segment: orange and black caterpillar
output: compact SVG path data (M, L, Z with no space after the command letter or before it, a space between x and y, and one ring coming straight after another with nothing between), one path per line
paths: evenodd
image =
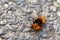
M33 20L33 23L30 28L35 29L33 30L37 30L41 29L43 23L45 22L44 17L45 16L38 16L35 20L34 22Z

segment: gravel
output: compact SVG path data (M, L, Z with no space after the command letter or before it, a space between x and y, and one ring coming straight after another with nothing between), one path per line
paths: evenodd
M3 40L60 40L59 37L60 39L60 5L59 7L60 3L60 0L52 0L54 1L50 0L0 0L0 39ZM40 15L44 16L45 20L45 25L43 25L43 28L37 31L33 31L30 27L33 22L32 22L37 16L41 16Z

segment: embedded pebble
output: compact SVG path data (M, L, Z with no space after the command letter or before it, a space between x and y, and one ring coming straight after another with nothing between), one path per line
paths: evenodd
M0 28L0 36L3 32Z
M51 6L50 8L50 12L51 11L56 13L57 10L55 6Z
M7 8L10 6L8 4L4 4L4 7Z
M16 27L13 25L11 25L7 24L6 27L7 28L12 31L15 32L17 27Z
M57 15L60 16L60 12L57 12Z
M15 11L16 9L16 5L14 4L12 4L9 9L11 11Z
M0 29L0 36L6 34L7 30L3 29Z
M18 30L21 31L22 31L24 27L22 26L24 25L20 25L19 27L18 25Z
M41 2L46 3L48 1L46 0L41 0Z
M16 2L20 2L21 3L25 0L13 0Z
M25 33L25 39L29 39L30 37L30 33Z
M50 9L49 5L45 5L44 7L44 11L50 12L49 11L49 7Z
M0 0L3 2L8 2L8 0Z
M27 32L31 30L31 28L26 28L23 30L23 32Z
M49 37L48 36L47 33L43 33L42 37L45 38Z
M5 20L3 20L0 22L0 26L3 26L7 24L7 21Z
M31 3L37 3L37 0L31 0L33 1L29 0Z
M60 8L59 4L60 6L60 0L0 0L0 35L3 35L1 36L0 36L1 40L40 40L40 36L41 38L41 40L55 40L53 39L59 40L60 32L60 24L59 26L60 22L60 11L59 6ZM39 16L41 15L44 16L45 20L45 24L47 25L43 25L43 28L37 31L30 31L33 29L30 28L30 24L32 24L34 19L35 19ZM54 29L54 33L55 32L58 34L54 35L51 34L55 34L55 33L49 34L51 35L53 36L49 36L48 32L51 33L52 30L52 33ZM57 37L56 35L57 35L58 35ZM56 37L55 39L55 35Z
M0 15L4 14L3 13L1 9L0 11Z
M19 36L20 34L19 38L20 40L24 39L24 33L20 33Z
M56 2L60 4L60 0L56 0L58 1Z
M13 40L17 39L17 34L13 32L12 33L8 33L4 35L6 36L1 36L5 39L11 40L10 39L12 40L15 39Z

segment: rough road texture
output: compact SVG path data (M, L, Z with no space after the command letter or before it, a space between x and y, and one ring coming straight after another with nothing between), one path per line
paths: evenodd
M0 0L0 40L60 40L60 0ZM43 29L38 31L30 32L31 29L30 28L29 29L30 25L34 19L38 16L39 16L42 15L45 17L45 24L47 25L43 26L44 28Z

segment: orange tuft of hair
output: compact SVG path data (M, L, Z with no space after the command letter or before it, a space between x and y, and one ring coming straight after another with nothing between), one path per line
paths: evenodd
M37 23L33 23L35 24L32 24L31 28L35 30L39 30L40 28L40 27Z
M38 20L36 19L42 20L42 24L43 23L45 22L44 17L45 16L39 16L35 19Z

